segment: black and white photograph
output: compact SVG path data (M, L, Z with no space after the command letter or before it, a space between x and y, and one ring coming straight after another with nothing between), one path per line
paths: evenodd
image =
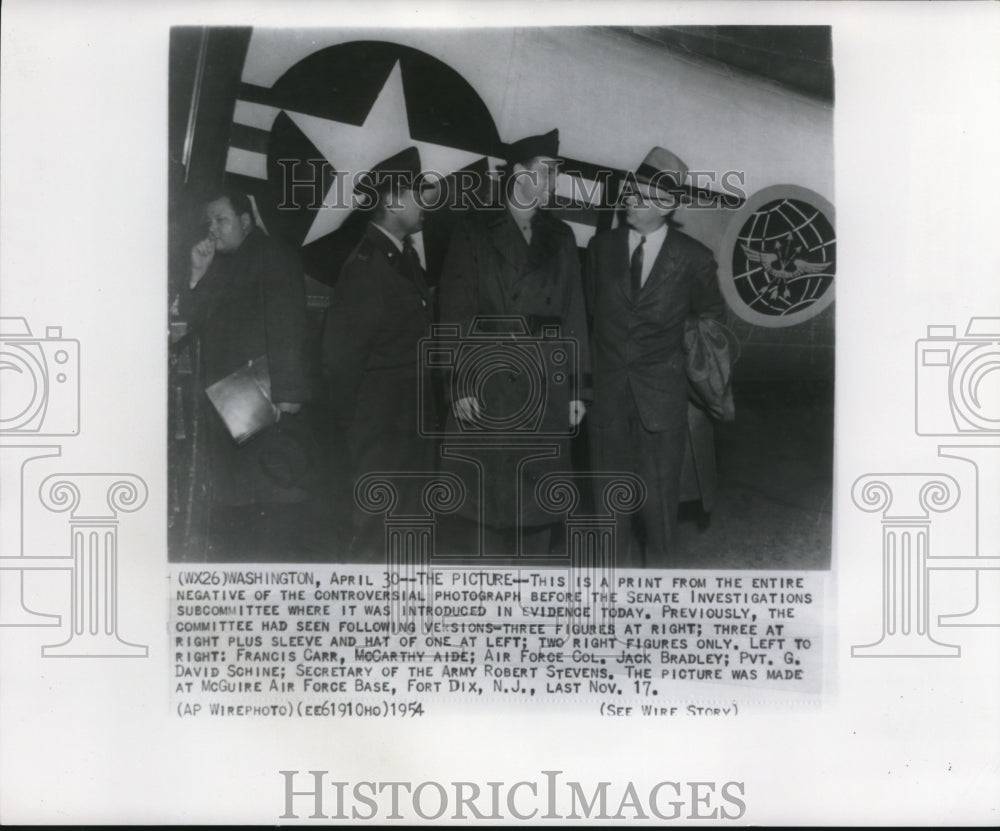
M154 2L6 0L0 9L0 816L2 824L203 824L995 825L1000 803L1000 523L1000 262L989 199L999 190L1000 6L990 2L612 2L608 0L235 0Z
M620 26L391 30L176 27L170 33L169 241L170 353L169 391L170 557L175 562L388 563L394 517L410 516L434 531L415 533L408 556L424 561L543 565L590 559L628 568L829 569L832 522L836 239L833 136L834 66L830 26Z

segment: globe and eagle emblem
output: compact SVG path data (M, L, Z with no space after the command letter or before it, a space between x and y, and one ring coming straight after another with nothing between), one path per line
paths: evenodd
M722 289L730 306L741 318L758 325L781 327L802 322L818 314L832 302L836 269L836 237L832 220L834 210L819 195L791 185L767 188L751 197L732 219L722 250L731 252L730 261L722 263Z

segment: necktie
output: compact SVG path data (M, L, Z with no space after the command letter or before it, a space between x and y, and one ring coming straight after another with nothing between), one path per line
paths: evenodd
M424 307L427 307L430 298L430 294L425 279L425 274L417 252L413 245L411 236L407 235L404 239L402 255L406 270L422 298Z
M635 249L632 255L630 263L631 289L633 298L637 297L642 285L642 276L644 253L645 236L641 236L639 245Z
M413 245L411 236L407 235L404 239L403 251L403 255L409 274L414 280L419 282L423 275L423 269L417 251Z

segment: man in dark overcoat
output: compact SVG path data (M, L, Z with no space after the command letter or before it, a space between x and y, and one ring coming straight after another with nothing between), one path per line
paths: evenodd
M593 404L590 414L591 457L594 468L601 471L627 471L639 474L646 487L645 503L637 515L618 517L617 564L624 567L668 567L674 540L684 448L688 440L688 391L684 346L685 326L694 318L724 319L725 305L718 286L716 261L708 248L680 231L669 220L680 199L691 190L686 165L664 148L654 148L624 186L632 192L623 193L626 224L592 238L587 254L587 281L593 308Z
M420 436L418 411L423 371L419 363L419 340L429 335L432 316L432 297L425 278L424 267L413 238L421 228L424 215L419 192L420 157L417 149L412 147L378 164L362 181L361 187L372 199L371 218L363 237L345 262L335 288L323 338L323 358L337 428L345 432L353 482L369 472L433 471L433 443ZM348 555L352 561L375 562L385 559L385 529L383 516L369 514L354 504L353 537ZM403 484L396 510L407 512L416 496Z
M224 190L208 199L203 211L209 234L192 248L190 279L180 294L178 311L191 333L200 336L201 384L206 388L262 356L267 359L271 397L279 422L240 446L230 435L221 419L202 395L212 500L218 534L219 519L234 527L267 514L266 507L305 502L313 469L306 429L299 421L301 405L311 399L313 388L307 351L307 325L303 267L297 253L254 225L252 206L245 194Z
M589 356L585 303L577 246L571 228L545 211L554 193L558 147L558 131L523 139L511 145L501 190L503 203L470 216L454 231L441 273L440 323L457 325L461 339L491 334L509 338L510 350L523 349L528 365L518 366L517 356L501 347L492 354L478 354L481 378L465 376L466 386L461 389L454 382L462 377L457 366L445 386L451 432L442 444L443 466L464 477L469 493L460 515L484 534L487 555L548 554L553 517L539 506L534 487L545 473L571 470L570 435L584 417ZM534 352L529 344L546 338L573 342L574 348L564 352L545 346ZM516 416L534 409L539 413L536 436ZM488 446L493 437L509 437L507 448ZM472 330L475 318L494 318L480 321L477 332ZM465 553L476 554L471 541ZM540 376L525 366L540 368ZM470 447L479 438L482 448Z

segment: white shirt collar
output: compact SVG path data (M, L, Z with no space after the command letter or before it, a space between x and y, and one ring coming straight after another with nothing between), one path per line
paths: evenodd
M630 238L636 245L640 239L645 236L647 244L652 246L661 244L667 235L668 227L668 223L665 223L655 230L644 235L634 229L630 228Z

